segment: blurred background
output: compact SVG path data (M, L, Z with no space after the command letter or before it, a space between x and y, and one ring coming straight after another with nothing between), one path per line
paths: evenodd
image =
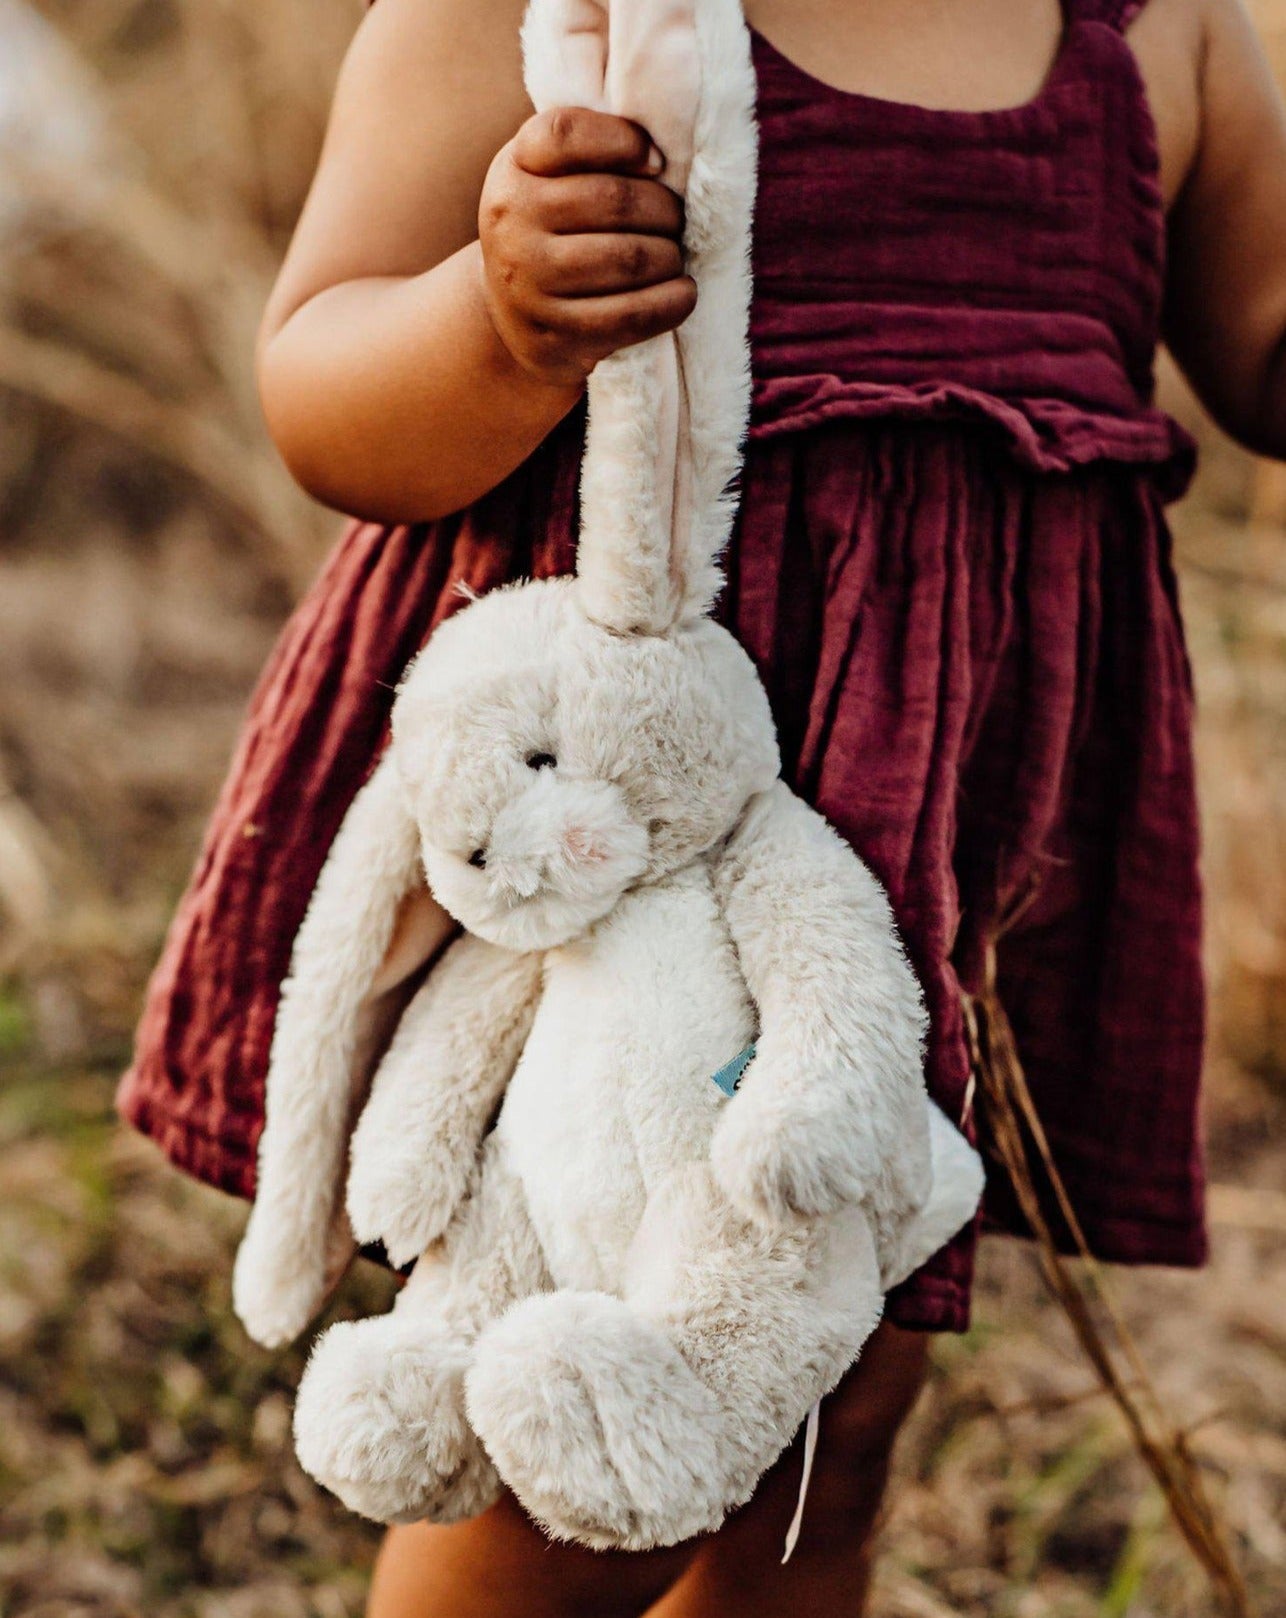
M165 1168L152 1148L115 1127L110 1104L147 974L193 858L250 686L285 615L338 528L292 489L260 427L250 368L254 328L315 158L335 67L361 11L354 0L0 0L0 1618L357 1618L377 1534L312 1487L291 1459L289 1409L299 1356L269 1356L250 1346L228 1313L229 1260L244 1211ZM1176 519L1184 597L1199 688L1214 1027L1208 1087L1214 1258L1205 1274L1118 1273L1116 1292L1224 1510L1263 1615L1286 1612L1286 827L1286 468L1258 464L1219 439L1168 374L1165 400L1203 439L1204 470ZM937 1345L935 1379L901 1455L878 1608L883 1618L1196 1618L1212 1611L1202 1582L1022 1247L996 1243L987 1251L973 1332ZM1286 0L1254 0L1253 10L1286 83ZM338 1309L380 1307L388 1282L372 1272L352 1279Z

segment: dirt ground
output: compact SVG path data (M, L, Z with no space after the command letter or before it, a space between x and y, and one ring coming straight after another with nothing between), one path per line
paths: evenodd
M147 972L191 861L249 689L284 613L316 566L335 525L292 493L264 445L247 373L253 323L312 160L329 79L359 7L344 0L44 0L36 9L66 53L44 72L102 127L95 158L0 154L27 202L20 230L0 206L0 1618L357 1618L377 1535L306 1481L291 1457L288 1419L301 1353L270 1356L250 1346L229 1312L229 1269L243 1210L181 1178L114 1122L110 1104ZM1286 1612L1286 642L1286 472L1254 464L1218 439L1168 378L1166 397L1198 428L1208 453L1197 489L1176 515L1183 594L1200 697L1213 1026L1207 1087L1214 1253L1205 1273L1117 1272L1113 1286L1177 1422L1188 1430L1263 1618ZM1214 1618L1206 1587L1022 1245L994 1242L985 1251L973 1330L935 1345L933 1380L900 1454L876 1609L881 1618ZM388 1279L370 1269L349 1279L335 1313L382 1307ZM1286 2L1262 0L1255 11L1286 70Z
M302 1364L299 1351L273 1357L250 1346L228 1311L228 1268L242 1212L227 1199L189 1184L162 1166L152 1148L116 1127L110 1111L115 1061L62 1065L25 1057L10 1026L0 1118L0 1611L9 1618L346 1618L358 1614L376 1535L315 1488L294 1464L289 1439L290 1395ZM1214 1610L1114 1412L1102 1398L1022 1245L996 1241L986 1248L973 1331L937 1342L932 1383L901 1450L876 1610L884 1618L1091 1618L1197 1618ZM1286 1604L1286 1247L1281 1236L1281 1135L1258 1084L1231 1080L1213 1154L1216 1190L1213 1264L1201 1275L1140 1271L1114 1278L1149 1364L1195 1447L1235 1535L1241 1562L1266 1618ZM365 1312L387 1301L389 1280L366 1266L346 1287L335 1313Z

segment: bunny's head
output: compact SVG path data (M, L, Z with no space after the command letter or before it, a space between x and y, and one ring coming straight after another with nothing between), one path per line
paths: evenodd
M578 580L555 579L498 590L472 604L442 626L413 666L395 704L391 757L419 833L425 872L435 897L465 928L491 941L518 950L549 948L567 941L607 914L628 888L681 868L729 832L751 796L770 785L778 773L777 747L768 705L750 660L727 632L702 616L678 623L661 635L625 635L596 622L583 611Z

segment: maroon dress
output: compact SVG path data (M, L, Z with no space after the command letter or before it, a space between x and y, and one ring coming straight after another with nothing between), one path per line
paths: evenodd
M929 1085L951 1117L965 1118L969 1086L961 1001L1014 894L1029 901L998 947L999 985L1056 1158L1092 1247L1108 1260L1195 1264L1205 1255L1197 1104L1203 1018L1191 690L1162 505L1185 486L1192 446L1151 401L1165 242L1154 127L1123 27L1136 6L1115 0L1067 0L1064 40L1044 88L1026 106L980 114L924 110L825 87L756 36L761 148L752 339L756 396L723 613L760 668L779 723L786 778L845 835L885 882L930 1007ZM199 864L152 984L121 1109L184 1169L240 1195L251 1196L271 1029L292 942L331 839L381 746L394 682L419 645L460 599L454 588L568 570L573 563L581 421L576 414L498 488L455 517L409 528L354 524L286 631L261 681ZM966 1324L975 1231L967 1231L897 1293L889 1312L902 1325L959 1330ZM986 1219L1004 1231L1024 1228L1006 1186L989 1186Z

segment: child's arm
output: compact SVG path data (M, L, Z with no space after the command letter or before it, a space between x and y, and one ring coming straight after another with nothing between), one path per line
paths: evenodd
M316 498L351 513L389 521L427 520L467 505L513 470L572 407L598 358L678 324L695 305L695 287L681 271L681 203L655 176L660 164L643 131L619 118L584 111L533 116L522 82L518 34L524 0L379 0L361 26L342 72L318 173L265 317L259 349L260 390L271 434L293 474Z
M1223 427L1253 450L1286 459L1286 109L1241 0L1201 0L1204 10L1200 75L1200 136L1193 164L1171 215L1166 326L1167 342L1203 401Z

